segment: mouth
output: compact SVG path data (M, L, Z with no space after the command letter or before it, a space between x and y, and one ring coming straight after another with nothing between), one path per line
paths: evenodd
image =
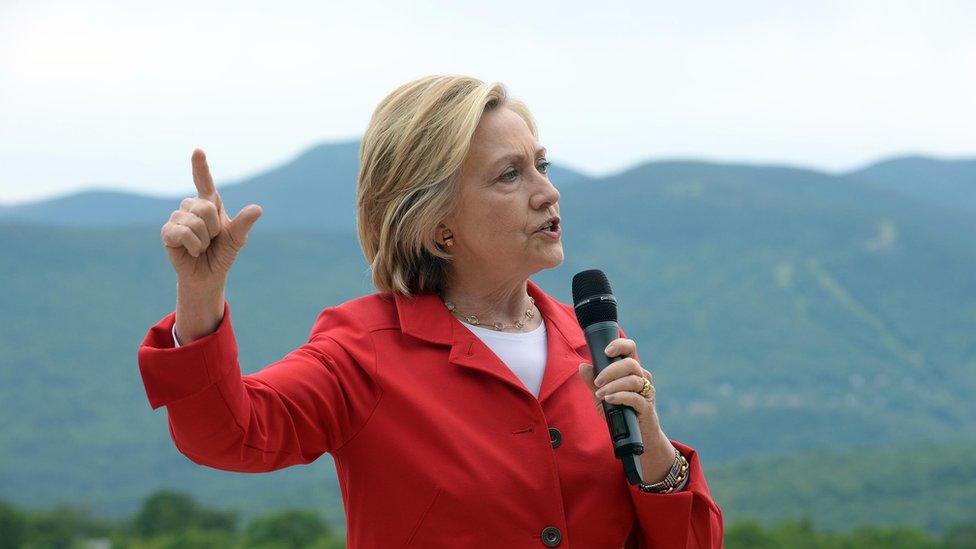
M536 231L538 233L542 233L548 236L555 238L559 238L561 231L560 220L557 216L548 222Z

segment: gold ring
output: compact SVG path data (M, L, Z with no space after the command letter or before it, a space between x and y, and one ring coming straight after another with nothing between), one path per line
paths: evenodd
M645 399L649 396L651 385L650 381L645 377L644 380L644 384L642 388L639 392Z

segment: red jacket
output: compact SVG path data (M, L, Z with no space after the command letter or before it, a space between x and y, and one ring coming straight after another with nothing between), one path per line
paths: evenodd
M534 396L494 353L448 311L436 293L422 294L410 299L390 294L373 293L321 311L305 344L256 373L241 376L228 302L216 332L175 349L171 334L175 310L151 327L138 352L139 366L151 408L167 407L170 434L178 450L195 463L227 471L264 472L312 462L326 452L334 459L347 520L348 548L410 547L521 548L721 548L723 536L722 510L711 498L696 450L677 441L671 441L690 461L690 479L684 491L668 494L645 493L627 484L620 461L614 457L607 424L578 371L578 364L592 360L572 306L558 302L529 279L528 290L545 321L548 333L548 355L539 397Z

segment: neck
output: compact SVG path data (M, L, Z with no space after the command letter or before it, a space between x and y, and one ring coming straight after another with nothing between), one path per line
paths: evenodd
M443 300L455 303L455 316L462 317L472 315L477 316L480 325L490 328L493 322L500 322L506 326L503 331L528 331L538 327L542 319L537 309L530 301L527 289L527 279L522 279L517 281L493 282L483 280L482 281L469 280L452 280L441 293ZM522 329L515 328L512 324L520 318L524 324ZM528 308L535 314L532 319L526 319L524 315Z

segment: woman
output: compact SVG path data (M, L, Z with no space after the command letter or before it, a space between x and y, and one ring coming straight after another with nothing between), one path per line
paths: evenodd
M547 176L548 166L532 116L523 104L506 96L505 87L462 76L431 76L405 84L386 97L375 110L362 142L357 197L359 239L378 291L321 311L305 344L256 373L242 376L224 287L230 267L262 209L253 203L229 219L200 150L191 158L198 197L184 199L160 233L178 280L176 309L150 329L139 350L139 365L151 407L167 406L171 436L180 452L196 463L228 471L263 472L311 462L327 452L334 458L346 513L348 547L504 547L648 548L721 547L723 530L722 512L712 499L695 449L666 437L657 418L651 373L641 366L635 343L623 333L603 352L622 357L594 379L589 351L571 306L547 296L528 276L563 262L559 193ZM634 407L647 451L640 457L646 486L629 486L612 446L600 399Z

